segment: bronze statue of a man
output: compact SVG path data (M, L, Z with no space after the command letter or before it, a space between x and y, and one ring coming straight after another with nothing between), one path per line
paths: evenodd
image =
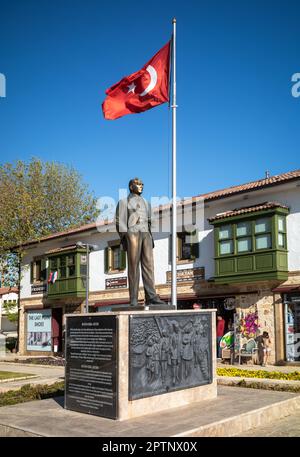
M141 264L142 276L145 294L145 305L165 305L165 302L161 301L155 290L154 272L153 251L154 244L151 229L151 209L149 204L141 195L143 191L143 182L138 178L130 179L129 186L130 193L127 198L120 200L117 206L116 213L116 227L120 237L123 248L127 252L128 266L128 275L130 302L130 306L138 306L138 297L140 273L139 269Z

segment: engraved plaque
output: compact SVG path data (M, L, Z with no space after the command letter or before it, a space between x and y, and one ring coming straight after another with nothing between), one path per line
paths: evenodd
M129 399L132 400L212 383L212 352L211 329L211 313L185 313L177 315L171 314L162 315L130 316L129 331Z
M90 316L85 316L67 317L66 332L66 359L65 380L66 384L65 391L65 408L75 411L115 419L117 418L117 349L116 345L117 337L117 321L116 316Z

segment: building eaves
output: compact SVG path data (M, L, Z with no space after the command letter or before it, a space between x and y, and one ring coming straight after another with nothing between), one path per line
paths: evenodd
M258 190L278 185L297 180L300 180L300 169L268 177L263 179L250 182L245 184L234 186L219 190L199 195L186 200L183 202L178 202L178 206L194 203L203 200L206 202L230 197L231 196ZM14 247L13 249L34 245L42 242L56 239L70 235L79 234L98 229L104 226L113 224L113 220L109 221L99 221L84 225L77 228L70 229L43 237L38 240L32 240ZM154 209L155 212L170 209L171 204L167 204Z
M288 207L280 203L276 202L265 202L260 204L247 207L240 208L220 213L211 218L208 219L210 223L214 222L221 219L221 220L232 217L245 214L254 213L260 211L278 208L288 209Z

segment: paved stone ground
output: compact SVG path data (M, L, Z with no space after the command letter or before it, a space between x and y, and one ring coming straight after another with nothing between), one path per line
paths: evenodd
M23 431L38 436L64 436L127 437L158 437L189 436L187 433L204 426L222 422L227 434L234 434L235 427L228 426L226 420L231 417L238 426L247 413L268 408L277 403L277 412L283 408L283 402L297 401L299 406L299 396L290 393L262 391L240 388L220 386L218 390L218 399L208 400L190 405L187 407L175 408L165 411L124 421L117 421L79 413L63 409L63 398L29 402L0 408L0 433L8 434L8 427L11 431L11 436L18 436L16 430ZM264 412L275 419L277 414L270 412ZM203 435L207 436L217 436L215 435Z
M247 411L266 406L281 399L291 398L293 394L287 393L219 386L218 390L219 394L218 399L201 403L201 411L199 411L199 404L192 405L188 408L179 408L165 412L123 422L119 422L93 416L93 417L62 409L62 399L37 401L13 406L0 408L0 424L6 423L10 426L21 427L35 435L56 436L173 436L179 433L184 428L188 430L217 420L221 420L231 415L241 415ZM7 363L0 360L0 370L36 374L38 378L27 380L2 383L0 387L0 392L19 388L25 384L50 384L64 379L64 367L48 366L37 366L33 364ZM270 425L252 429L238 436L289 436L296 437L300 436L300 410L282 419L276 420ZM265 369L269 371L291 372L300 371L300 367L294 366L273 366L263 367L255 365L230 365L218 363L218 367L228 367L252 370ZM241 378L234 378L238 381Z
M237 435L235 436L252 437L300 437L300 411L299 411L286 417L275 421L271 424L258 428L251 429L241 435Z
M5 371L27 373L34 374L38 376L37 378L30 379L19 381L13 381L9 382L1 383L0 388L0 393L3 392L14 389L18 389L24 385L29 383L32 384L51 384L55 382L64 380L64 367L42 366L36 366L33 364L29 365L29 364L12 363L0 362L0 370Z

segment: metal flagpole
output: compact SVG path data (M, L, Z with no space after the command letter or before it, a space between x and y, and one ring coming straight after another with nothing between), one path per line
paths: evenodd
M172 294L172 305L177 311L177 279L176 274L177 252L177 217L176 194L176 107L177 109L176 100L176 19L174 18L172 22L173 24L172 50L173 60L173 80L172 103L171 107L172 109L172 284L171 288Z

